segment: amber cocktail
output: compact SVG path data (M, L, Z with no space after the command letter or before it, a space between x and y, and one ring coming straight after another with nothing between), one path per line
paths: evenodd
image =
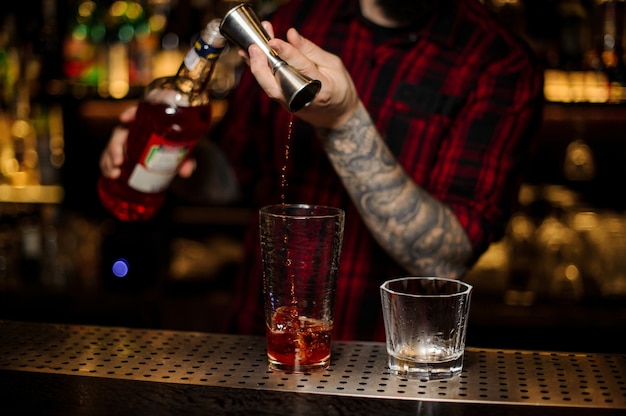
M329 367L331 354L331 335L333 324L334 295L344 227L344 212L340 209L322 206L281 204L262 208L260 212L260 232L263 267L267 345L270 368L292 372L308 372Z

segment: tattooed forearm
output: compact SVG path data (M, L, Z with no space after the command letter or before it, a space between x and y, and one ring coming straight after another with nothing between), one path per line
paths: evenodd
M411 180L391 153L374 126L366 109L362 106L345 125L337 129L319 129L318 133L330 160L372 234L386 251L410 273L422 275L434 275L457 278L463 274L471 254L471 247L465 232L450 209L444 204L436 200Z

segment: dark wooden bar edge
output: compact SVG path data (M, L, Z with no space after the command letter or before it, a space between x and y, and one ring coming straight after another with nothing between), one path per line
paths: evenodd
M471 349L466 357L468 369L457 380L426 382L393 378L385 369L385 345L377 343L338 342L333 350L336 364L322 374L304 375L271 372L267 369L263 338L160 330L0 321L0 414L4 416L17 415L282 415L401 415L448 416L534 415L558 416L624 415L626 411L626 357L621 355L506 351Z
M390 416L403 415L446 416L534 416L566 416L624 415L624 409L569 408L549 406L501 405L371 398L228 388L170 383L163 383L13 371L0 371L0 395L2 415L48 415L52 416L97 415L107 416L140 415L212 415L265 415L270 416L293 415L381 415Z

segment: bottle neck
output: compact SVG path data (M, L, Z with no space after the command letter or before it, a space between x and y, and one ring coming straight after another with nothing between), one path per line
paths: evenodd
M192 88L190 92L193 96L206 92L218 59L225 45L222 43L214 44L210 44L203 39L200 35L187 53L177 73L177 77L190 79L192 82Z

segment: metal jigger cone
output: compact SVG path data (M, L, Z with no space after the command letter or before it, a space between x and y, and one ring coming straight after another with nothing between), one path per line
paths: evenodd
M299 72L285 62L268 46L269 36L262 26L258 18L249 4L241 3L228 11L222 20L220 27L221 34L245 51L253 44L258 45L265 54L288 105L290 111L295 112L309 105L321 88L321 81L313 80Z
M315 98L321 87L321 82L317 80L312 80L294 69L290 65L284 64L275 69L274 75L286 99L290 111L295 112L307 106Z

